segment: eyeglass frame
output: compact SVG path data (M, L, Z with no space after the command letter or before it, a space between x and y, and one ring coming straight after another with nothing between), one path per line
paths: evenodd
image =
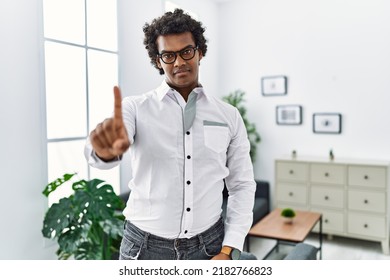
M193 59L197 50L199 50L199 48L198 46L192 47L194 46L188 46L180 50L175 52L171 51L167 51L157 54L157 57L161 59L165 64L173 64L177 59L178 53L182 59L186 61ZM187 59L182 56L182 52L183 52L188 49L193 49L194 52L192 57ZM174 55L174 59L173 61L168 63L164 61L165 60L161 57L165 54L168 54L166 53L172 54Z

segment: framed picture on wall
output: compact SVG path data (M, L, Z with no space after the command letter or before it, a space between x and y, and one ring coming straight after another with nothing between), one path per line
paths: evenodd
M313 116L313 131L314 133L335 134L340 134L342 129L342 115L338 113L314 113Z
M282 105L276 107L276 123L279 125L298 125L302 124L302 106L298 105Z
M264 96L285 95L287 94L287 77L285 76L270 76L266 77L262 77L261 82L261 87L262 95Z

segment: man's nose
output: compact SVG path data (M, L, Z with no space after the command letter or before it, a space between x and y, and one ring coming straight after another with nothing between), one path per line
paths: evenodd
M180 66L185 64L186 62L178 53L175 61L174 66Z

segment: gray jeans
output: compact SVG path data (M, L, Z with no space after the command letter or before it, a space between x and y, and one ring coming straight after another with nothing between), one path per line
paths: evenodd
M125 221L124 234L120 248L120 260L207 260L218 254L222 247L222 243L224 235L224 224L221 217L219 221L207 230L191 238L166 239L146 232L138 228L129 221Z

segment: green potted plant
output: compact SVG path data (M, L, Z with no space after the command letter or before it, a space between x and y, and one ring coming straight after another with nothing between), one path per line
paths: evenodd
M292 223L293 219L296 215L295 211L293 209L289 208L284 208L281 212L281 216L284 218L286 223Z
M99 179L94 179L89 181L83 180L77 181L72 184L73 193L68 197L60 199L58 203L53 203L47 211L44 218L42 232L43 236L57 241L59 248L56 253L59 259L70 259L68 258L93 260L104 259L112 259L115 254L117 254L123 234L123 224L124 218L122 214L124 207L124 202L114 192L112 186ZM76 174L66 174L47 185L42 193L47 197L59 187L63 184L71 179Z
M223 97L222 99L226 102L237 108L244 122L247 132L250 143L250 154L252 162L254 162L256 158L257 145L261 140L261 138L258 132L254 123L249 122L247 115L247 110L245 106L244 107L243 102L245 102L244 95L245 97L245 92L241 90L234 90L236 91L232 92L228 95Z

